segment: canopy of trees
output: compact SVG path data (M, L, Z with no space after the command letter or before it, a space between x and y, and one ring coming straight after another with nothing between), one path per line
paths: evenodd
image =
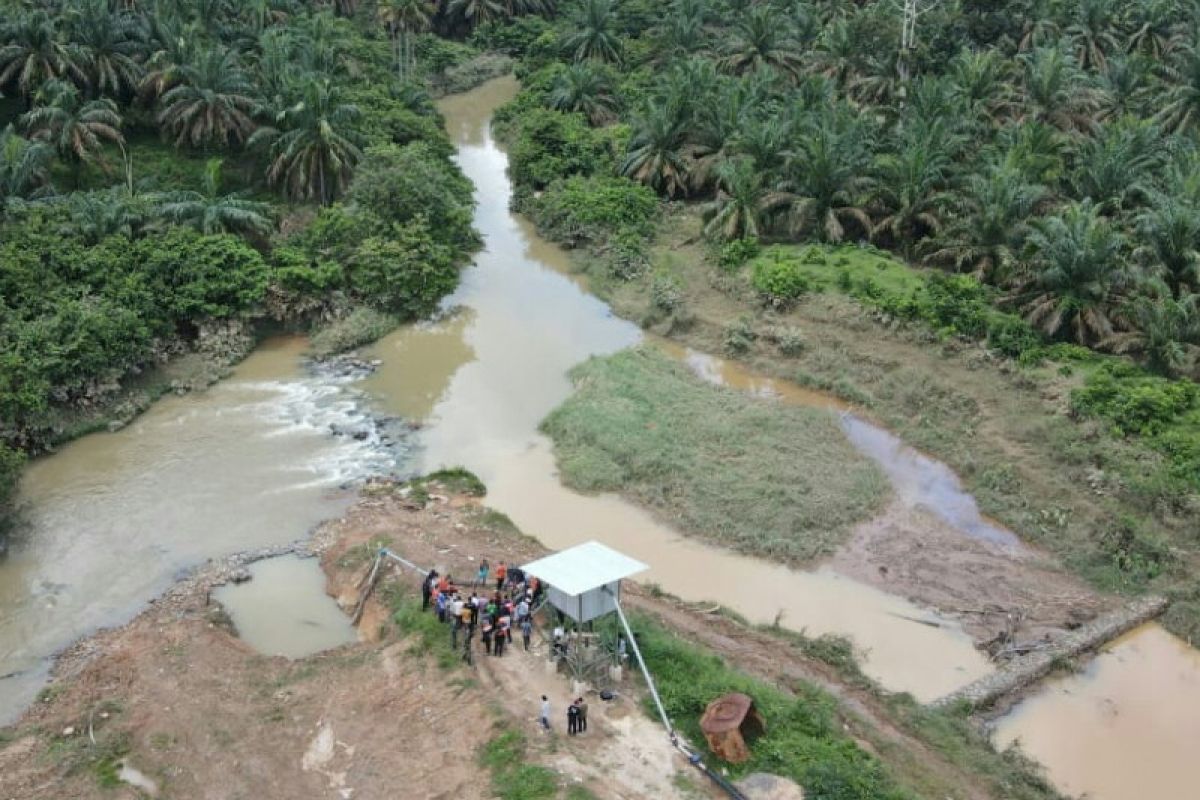
M538 190L567 175L620 174L669 198L707 203L705 234L718 240L748 237L775 241L872 242L922 265L971 274L998 289L997 297L1048 338L1144 356L1147 364L1169 375L1198 374L1200 227L1200 7L1184 0L1003 0L919 3L913 43L903 41L903 3L818 0L626 0L573 0L559 4L559 21L518 46L526 92L501 116L512 139L515 181Z

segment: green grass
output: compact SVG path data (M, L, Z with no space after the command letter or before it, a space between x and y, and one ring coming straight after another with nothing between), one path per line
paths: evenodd
M395 316L364 306L356 308L346 315L324 325L314 332L310 340L311 352L318 358L322 358L353 349L376 341L396 328L399 323Z
M478 755L479 763L490 771L492 776L492 790L500 800L547 800L556 796L558 789L557 775L551 770L538 765L524 763L527 759L527 743L522 733L510 730L501 734L484 745Z
M898 785L879 760L860 747L844 732L838 720L836 699L809 684L797 684L794 696L770 684L737 672L716 656L701 651L638 615L634 620L642 653L655 680L668 715L692 745L706 750L699 721L709 701L732 690L750 695L766 723L766 732L751 744L751 759L746 763L727 767L734 778L754 772L766 772L789 778L802 785L809 800L898 800L916 797ZM648 697L645 703L646 713L655 713Z
M874 513L887 493L886 478L848 443L833 417L825 411L773 403L699 380L688 368L651 349L636 349L585 362L572 372L577 392L545 420L542 428L552 437L562 474L569 486L586 491L621 491L681 522L684 529L745 552L800 562L834 550L848 526Z
M432 655L441 669L448 670L461 666L460 653L452 647L449 626L440 622L434 614L428 611L422 611L420 598L406 593L397 593L392 599L393 619L402 634L415 638L413 652Z

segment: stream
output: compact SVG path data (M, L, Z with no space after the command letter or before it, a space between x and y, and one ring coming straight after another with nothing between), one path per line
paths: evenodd
M537 236L527 221L510 213L506 156L489 134L491 113L516 93L516 81L504 77L440 103L463 170L476 186L476 224L486 244L438 320L398 329L364 353L382 365L366 378L316 372L302 363L304 340L289 336L265 342L227 380L205 392L163 400L121 432L88 436L31 465L20 487L28 524L0 566L0 677L0 716L0 723L10 720L37 695L52 654L97 627L122 623L184 571L210 557L301 539L320 520L336 516L353 500L353 483L379 472L415 473L458 464L475 471L489 487L487 502L552 549L598 539L652 566L640 579L690 601L718 602L755 622L779 622L795 631L849 635L864 654L863 670L884 686L928 701L989 672L991 667L956 623L829 569L797 570L688 539L615 495L581 495L560 485L549 441L536 430L540 420L571 393L567 370L584 359L646 342L687 363L707 380L837 413L849 440L881 466L904 501L925 505L963 533L1006 548L1021 546L1011 532L983 517L952 471L842 408L834 398L750 373L735 364L646 337L635 325L619 318L570 274L568 253ZM1156 625L1147 625L1106 649L1083 673L1049 683L995 725L998 744L1019 740L1062 788L1101 800L1188 796L1192 787L1188 746L1200 741L1200 657ZM418 431L380 429L380 414L420 424ZM313 609L297 617L299 624L320 628ZM1154 782L1130 788L1151 769ZM271 642L266 649L284 653L287 642Z

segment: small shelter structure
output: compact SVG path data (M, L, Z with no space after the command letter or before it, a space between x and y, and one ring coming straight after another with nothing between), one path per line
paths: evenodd
M755 707L752 698L742 693L729 693L711 702L706 709L700 724L711 751L720 758L731 763L743 763L751 758L748 741L765 732L765 722Z
M527 575L536 577L547 585L547 599L550 604L579 625L614 612L620 599L620 581L648 569L647 565L595 541L590 541L537 560L521 567Z

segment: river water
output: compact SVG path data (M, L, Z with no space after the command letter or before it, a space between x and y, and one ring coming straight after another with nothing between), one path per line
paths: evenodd
M652 566L641 578L689 600L719 602L760 623L776 620L799 631L848 634L866 654L864 670L885 685L929 700L988 672L989 666L954 623L827 569L797 571L684 538L642 510L613 495L583 496L560 486L549 442L537 432L538 421L570 394L568 368L592 355L611 353L644 340L636 326L620 319L570 275L568 256L508 211L507 159L488 132L491 113L517 91L512 79L501 79L441 103L462 168L477 186L476 224L486 244L439 320L398 330L370 350L382 368L358 383L310 373L301 366L302 339L269 341L242 364L231 379L204 393L162 401L122 432L87 437L32 465L20 490L31 524L0 569L0 672L22 674L0 681L0 722L27 703L42 681L47 656L82 633L127 619L184 569L212 556L296 539L352 500L347 482L396 467L408 473L459 464L474 470L490 486L487 502L551 548L602 539ZM1196 740L1194 729L1147 725L1183 707L1200 718L1194 683L1200 674L1195 652L1150 625L1117 647L1126 670L1105 669L1104 655L1072 685L1037 694L999 724L998 742L1019 738L1064 787L1084 786L1103 799L1187 796L1192 770L1173 743ZM1004 546L1018 546L1010 533L982 517L951 471L841 408L827 396L749 373L734 364L654 341L707 379L837 413L850 440L884 467L901 499L927 504L964 533ZM1165 759L1153 762L1162 792L1128 794L1115 759L1084 781L1075 778L1071 766L1157 744ZM1104 728L1081 721L1058 700L1085 687L1122 709L1129 702L1145 713L1113 715ZM423 424L412 446L386 449L365 418L365 406ZM1180 678L1151 698L1132 693L1117 673L1151 681L1165 671ZM364 441L330 435L330 426L367 431ZM1061 742L1073 736L1087 745L1068 753ZM938 620L936 629L912 620Z

